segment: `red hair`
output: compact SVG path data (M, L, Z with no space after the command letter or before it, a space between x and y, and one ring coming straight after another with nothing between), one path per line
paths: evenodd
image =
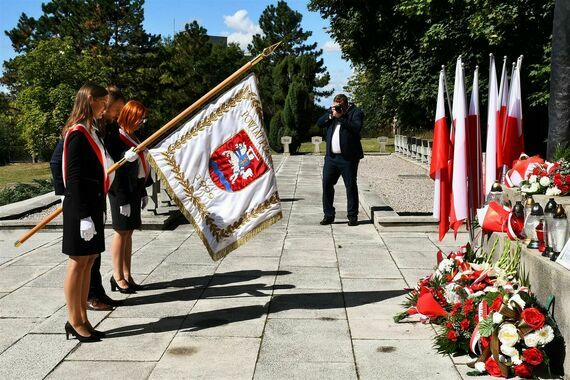
M129 134L131 134L137 130L141 126L141 121L145 118L147 111L146 107L139 102L134 100L129 100L126 104L122 109L119 116L117 121L120 127L124 130Z

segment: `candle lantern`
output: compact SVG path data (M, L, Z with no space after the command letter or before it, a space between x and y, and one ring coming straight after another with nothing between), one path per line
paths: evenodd
M530 241L527 246L528 248L537 249L539 248L539 242L536 229L544 215L542 207L539 203L535 203L532 208L530 215L526 218L524 230L527 240L530 239Z
M524 207L524 213L525 223L526 221L526 220L530 214L533 206L534 206L535 202L533 197L531 196L533 195L527 195L527 196Z
M493 201L494 201L504 206L508 206L509 207L511 206L510 202L507 198L503 191L502 187L498 181L495 181L491 189L486 198L486 202L484 203L488 204Z
M544 257L545 247L545 223L543 218L540 218L538 225L535 228L536 235L536 239L538 242L538 249L542 254Z
M558 205L554 215L552 224L550 228L550 233L552 237L552 252L549 258L554 261L556 259L566 243L567 239L567 235L568 223L565 211L562 205Z
M545 206L544 211L544 231L545 249L542 255L546 257L550 257L552 250L552 238L551 229L554 218L555 212L557 207L557 203L555 202L554 198L550 198Z

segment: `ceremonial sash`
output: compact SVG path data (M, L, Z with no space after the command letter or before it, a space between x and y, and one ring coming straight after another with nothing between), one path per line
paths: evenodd
M147 158L148 150L146 149L141 152L138 152L139 158L139 167L138 178L147 178L150 172L150 169L147 162ZM139 142L135 140L130 136L121 128L119 128L119 136L121 139L127 146L136 148L139 144Z
M107 193L114 179L114 173L107 175L108 168L112 166L114 162L107 152L99 138L94 131L91 134L83 124L77 124L67 130L64 140L64 144L62 165L64 186L66 186L66 177L67 147L68 138L72 132L77 131L81 132L86 138L94 152L103 170L104 176L104 192Z

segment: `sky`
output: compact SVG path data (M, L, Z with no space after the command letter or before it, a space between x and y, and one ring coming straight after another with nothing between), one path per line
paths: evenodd
M160 34L164 37L170 36L183 29L185 24L195 20L202 26L207 29L209 35L227 36L229 42L237 42L245 50L253 34L262 33L259 24L259 18L264 9L271 4L276 4L277 0L271 1L265 0L145 0L144 10L145 14L144 26L147 32L154 34ZM331 81L328 89L334 88L335 93L343 92L343 88L352 72L349 62L343 59L338 45L331 38L326 31L329 26L328 20L322 18L318 12L310 12L307 8L307 1L295 0L288 0L288 6L304 15L300 26L306 31L312 31L313 35L309 38L308 43L318 42L318 48L323 49L323 59L331 77ZM0 62L16 56L9 39L4 32L15 27L21 14L25 13L30 17L38 18L42 14L41 4L47 0L0 0ZM332 97L325 99L320 99L319 103L326 105L332 102Z

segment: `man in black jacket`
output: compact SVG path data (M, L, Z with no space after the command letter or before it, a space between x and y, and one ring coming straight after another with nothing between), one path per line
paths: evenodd
M363 123L363 112L353 104L349 104L346 95L340 94L334 97L333 104L330 110L317 121L317 125L322 128L326 128L326 152L323 170L323 205L324 217L320 224L325 225L331 224L335 220L334 195L334 186L341 175L343 179L347 194L347 213L349 226L356 226L359 206L357 180L357 175L359 160L363 158L363 153L360 134Z

